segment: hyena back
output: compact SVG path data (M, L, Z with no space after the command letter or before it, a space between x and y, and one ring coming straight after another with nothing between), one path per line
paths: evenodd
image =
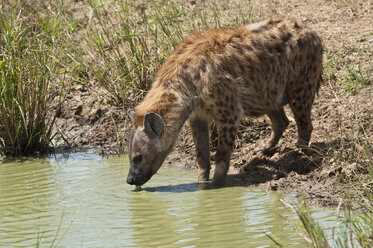
M160 69L150 90L142 102L134 110L129 112L135 123L131 132L129 155L131 167L127 179L128 184L143 185L158 170L173 146L179 131L186 121L189 120L195 145L199 170L198 177L200 181L209 181L210 162L208 122L212 120L216 123L218 134L218 143L215 158L214 184L224 184L239 122L243 115L253 116L268 115L272 125L272 133L263 148L264 153L270 151L278 142L289 122L284 112L283 106L289 104L296 121L298 132L298 144L303 146L309 143L312 130L311 117L311 109L315 95L318 91L321 82L322 66L322 44L318 35L298 21L291 19L272 18L261 22L233 29L220 29L194 33L184 40Z

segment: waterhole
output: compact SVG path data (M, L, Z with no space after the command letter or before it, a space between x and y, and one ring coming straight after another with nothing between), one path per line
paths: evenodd
M266 192L257 188L247 188L233 185L223 188L212 188L207 185L196 183L197 171L177 168L162 168L140 191L136 191L134 186L127 185L125 181L129 165L126 157L113 157L103 158L93 152L80 154L58 155L43 159L22 159L0 162L0 247L7 247L94 247L270 247L275 244L265 235L270 234L288 247L302 247L305 243L295 230L298 223L298 217L281 203L277 194ZM333 210L322 208L313 208L313 215L322 226L331 227L336 224Z

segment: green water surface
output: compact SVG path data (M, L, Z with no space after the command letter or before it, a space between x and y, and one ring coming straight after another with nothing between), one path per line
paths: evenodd
M196 183L197 171L177 168L163 168L144 186L142 191L135 191L133 186L127 185L125 181L129 166L126 157L115 157L103 158L93 152L67 155L56 155L46 159L31 159L7 161L0 162L0 247L36 247L39 241L41 247L130 247L273 247L274 243L265 234L272 234L288 247L303 247L305 243L295 230L298 219L292 212L280 203L278 195L258 189L230 185L224 188L215 189ZM324 227L335 225L335 218L332 210L321 208L314 208L314 216Z

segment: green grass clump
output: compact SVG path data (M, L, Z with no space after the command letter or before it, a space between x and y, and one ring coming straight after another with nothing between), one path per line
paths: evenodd
M325 231L312 216L311 210L304 199L302 203L298 206L293 206L283 200L282 202L296 213L300 221L300 225L296 229L300 236L308 243L307 247L320 248L338 247L343 248L347 247L356 248L373 247L373 196L371 193L363 196L356 191L348 196L353 197L357 197L358 203L363 210L359 212L351 210L351 208L346 208L342 215L337 209L336 217L338 220L338 225L330 228L331 234L327 235ZM278 247L287 247L279 241L273 235L266 234L269 239ZM371 174L371 179L373 179L373 174Z
M343 214L338 216L340 225L337 231L334 226L331 236L328 240L324 231L313 218L306 203L305 203L300 207L295 209L302 223L302 231L300 233L303 238L309 243L311 247L319 248L336 247L342 248L347 247L357 248L364 247L373 247L373 209L371 208L373 201L373 196L371 194L367 196L359 196L359 203L363 210L362 212L355 212L349 208L346 209ZM361 203L360 200L367 200Z
M367 87L371 85L373 81L372 68L371 64L362 62L355 63L356 56L365 56L372 53L372 49L364 49L352 46L342 49L336 50L325 48L326 61L324 64L324 78L336 85L336 88L341 89L342 92L346 94L357 95L359 94L361 89Z
M361 88L365 87L371 84L373 80L371 75L368 73L363 71L360 66L354 67L347 66L346 68L348 72L345 76L343 82L343 88L345 92L350 93L354 95L358 94Z
M61 69L56 59L59 52L56 45L59 34L59 30L57 22L49 17L45 17L38 20L30 21L33 16L25 8L13 13L6 13L7 9L0 8L2 18L0 22L0 153L9 156L30 155L48 151L53 134L53 126L56 119L56 114L61 100L64 78L57 72Z

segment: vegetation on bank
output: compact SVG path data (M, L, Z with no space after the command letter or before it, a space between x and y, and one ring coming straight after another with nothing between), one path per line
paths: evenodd
M203 1L201 8L191 8L195 1L170 1L166 4L159 1L112 1L96 0L71 2L59 0L53 1L6 1L0 2L0 154L8 156L30 155L47 152L60 137L58 129L54 125L61 107L68 96L70 87L77 84L82 85L92 82L106 89L108 99L115 105L127 108L141 99L149 88L157 70L163 62L186 34L196 30L243 25L258 19L251 2L211 1ZM365 126L359 123L360 118L372 118L356 113L352 115L350 120L337 120L340 134L339 143L329 147L324 151L320 151L325 160L337 163L348 162L357 164L356 172L359 176L340 178L341 187L346 187L346 197L351 203L360 205L361 213L347 212L341 220L346 226L346 240L335 241L337 246L367 247L372 246L373 183L372 145L367 138ZM354 46L344 50L329 49L325 51L324 77L333 94L337 96L342 94L357 95L363 87L372 87L372 72L356 62L352 63L351 56L355 53L372 53L372 49L360 50ZM297 210L304 227L304 236L313 247L328 247L322 231L309 215L308 207L304 205ZM122 142L118 149L123 149L124 139L118 132L117 139ZM353 1L339 1L353 8ZM348 127L353 130L346 130L346 121L352 124ZM271 14L277 14L274 6Z
M190 12L189 4L161 4L156 1L150 1L145 4L135 1L91 1L77 3L79 10L74 9L69 1L57 1L6 1L0 4L0 93L1 108L0 131L0 152L7 156L29 155L46 152L52 145L52 139L59 139L58 130L54 127L55 119L71 85L92 82L107 90L109 100L115 105L127 108L140 100L149 88L157 70L170 53L186 34L196 30L211 28L221 27L221 13L228 12L223 15L228 18L224 26L245 24L251 21L251 6L236 6L234 15L228 3L217 6L212 3L206 3L204 8ZM119 135L117 140L124 140ZM117 147L123 151L123 147Z
M64 80L66 69L62 66L61 61L63 52L60 45L61 37L60 29L52 16L43 16L35 9L24 4L20 7L12 8L8 5L0 4L0 113L0 153L9 156L31 155L37 153L44 153L48 151L51 141L54 137L53 128L58 108L62 101L64 92ZM54 107L50 108L53 101Z
M340 210L340 206L338 206L336 217L338 220L338 225L330 227L326 227L325 231L312 216L311 210L305 200L297 206L290 205L288 202L282 201L285 205L289 207L290 211L294 211L299 216L300 224L296 229L300 236L308 243L309 247L318 248L340 247L341 248L349 247L353 248L362 247L373 247L373 196L371 192L364 195L355 188L353 191L349 190L346 196L351 202L359 205L360 211L352 210L351 205L343 210ZM277 247L288 247L284 244L271 235L267 235ZM373 174L370 172L370 183L373 179Z

